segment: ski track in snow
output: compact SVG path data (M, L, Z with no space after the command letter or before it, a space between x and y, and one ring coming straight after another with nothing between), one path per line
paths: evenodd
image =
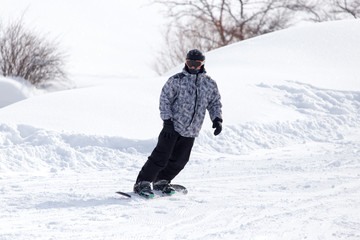
M188 187L190 194L152 200L122 198L114 193L119 190L130 191L139 170L156 143L156 139L136 140L112 137L50 131L25 125L0 124L0 210L0 239L148 239L299 239L360 239L360 118L360 93L356 92L321 89L297 82L288 82L283 85L258 84L256 87L268 92L269 100L301 113L305 118L294 121L281 121L264 123L254 122L225 126L223 134L214 139L211 131L204 130L197 140L190 162L175 181Z

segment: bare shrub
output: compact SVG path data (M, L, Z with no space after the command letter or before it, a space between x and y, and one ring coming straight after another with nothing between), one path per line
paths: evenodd
M64 70L64 63L65 55L58 50L58 43L48 41L44 38L37 35L32 31L26 30L23 23L20 19L19 21L13 22L4 27L5 26L0 25L0 72L3 76L20 77L28 81L32 84L38 86L50 80L62 80L66 79L66 74Z

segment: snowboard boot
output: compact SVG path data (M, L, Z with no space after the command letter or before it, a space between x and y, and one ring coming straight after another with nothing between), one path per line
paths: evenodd
M164 194L169 195L171 195L175 193L175 189L173 188L168 180L160 180L153 183L153 189L159 191L160 191Z
M146 181L139 181L141 182L137 182L134 186L134 192L138 194L143 197L148 198L153 198L154 196L154 194L151 188L151 186L150 182Z

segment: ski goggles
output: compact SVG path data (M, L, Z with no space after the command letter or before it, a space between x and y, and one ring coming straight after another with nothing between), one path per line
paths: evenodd
M203 64L203 61L199 60L194 60L186 59L186 65L190 68L200 69Z

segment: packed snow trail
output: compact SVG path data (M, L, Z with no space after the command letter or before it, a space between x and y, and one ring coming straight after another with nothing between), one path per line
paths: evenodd
M176 195L166 198L152 200L130 199L118 198L114 192L118 190L130 190L143 155L136 157L138 163L132 169L119 165L118 169L108 170L96 170L90 167L80 172L75 171L19 173L12 172L1 176L0 229L2 240L13 239L147 239L151 238L166 239L359 239L360 183L359 173L360 167L359 153L360 143L353 147L341 141L337 144L325 143L307 144L273 150L257 151L253 154L241 156L219 154L211 157L196 153L187 167L176 180L189 188L189 195ZM132 159L124 157L123 162L127 165L131 165Z

